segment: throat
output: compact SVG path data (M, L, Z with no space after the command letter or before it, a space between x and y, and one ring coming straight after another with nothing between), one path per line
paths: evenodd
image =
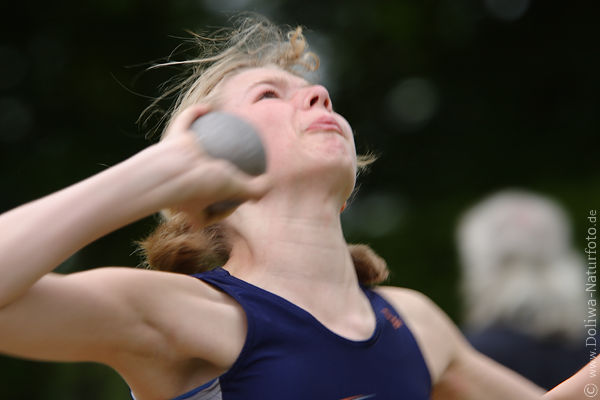
M335 218L314 218L283 215L277 217L271 215L264 218L254 218L235 225L230 256L227 266L232 274L245 280L262 283L266 285L299 286L305 285L308 287L325 282L343 288L357 285L356 274L347 244L343 236L339 216Z

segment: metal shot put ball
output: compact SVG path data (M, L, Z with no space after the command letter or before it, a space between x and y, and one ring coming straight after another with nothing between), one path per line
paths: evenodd
M233 163L241 170L250 175L260 175L266 171L266 161L264 149L260 138L253 127L247 122L241 118L225 112L215 111L204 115L194 121L190 127L205 151L212 157L225 159Z
M202 147L210 156L227 160L231 162L247 174L256 176L266 172L266 159L263 145L259 136L251 125L241 118L225 112L215 111L204 115L195 120L190 127ZM210 216L220 214L238 206L241 202L234 200L230 200L213 204L206 209L206 213Z

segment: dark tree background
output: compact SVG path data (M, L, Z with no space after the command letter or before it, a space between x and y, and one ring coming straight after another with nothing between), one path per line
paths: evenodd
M484 195L509 186L539 191L561 201L573 219L575 244L584 245L587 210L599 207L600 194L598 156L600 70L596 5L591 2L558 2L519 0L361 1L328 2L309 0L290 2L259 0L197 0L165 1L107 0L100 2L3 2L0 8L0 164L2 175L0 210L4 211L66 186L111 166L149 145L144 130L135 124L138 116L174 70L143 72L152 61L168 56L190 29L196 31L227 24L227 16L238 10L259 11L280 24L305 25L310 45L322 57L323 68L318 76L330 90L335 108L354 125L359 151L374 151L381 156L368 175L361 177L361 188L343 217L349 241L368 242L387 260L393 272L391 283L424 291L460 324L459 274L453 234L459 214ZM112 370L98 365L37 363L0 357L0 399L128 399L128 388ZM64 273L104 265L137 265L133 242L148 232L155 222L149 218L103 238L74 255L58 269Z

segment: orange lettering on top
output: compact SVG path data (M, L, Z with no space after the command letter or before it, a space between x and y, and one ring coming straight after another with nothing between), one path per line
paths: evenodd
M391 311L386 307L381 310L381 312L384 316L392 325L394 329L399 329L402 325L403 324L401 320L397 316L393 315Z

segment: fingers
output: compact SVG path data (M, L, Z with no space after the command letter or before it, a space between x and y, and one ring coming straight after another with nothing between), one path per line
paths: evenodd
M189 127L196 119L212 110L210 105L204 104L196 104L189 107L184 110L172 120L167 129L165 136L166 137L183 133L189 131Z
M270 176L263 174L259 176L251 179L246 183L246 189L249 200L259 200L270 191L273 185Z
M229 198L242 199L240 203L249 200L260 200L264 195L270 191L273 185L271 177L266 173L256 176L249 175L240 169L234 164L226 160L220 160L218 161L221 165L221 170L224 174L222 178L230 181L229 190L231 190Z
M258 177L251 178L242 172L236 172L237 187L234 193L226 199L207 207L204 212L205 223L213 223L226 218L235 212L239 206L249 201L257 201L267 194L272 187L270 178L266 175L262 175Z
M257 201L264 197L271 189L272 185L270 177L265 174L255 177L246 174L234 165L224 160L211 160L210 180L207 185L200 186L201 192L172 207L177 212L184 212L196 226L205 226L223 220L236 211L239 206L249 201ZM209 204L205 196L205 189L212 193ZM205 176L204 172L199 176Z
M223 191L223 198L218 202L218 206L212 208L212 212L220 214L222 210L228 209L235 209L242 204L248 201L258 201L268 193L271 189L272 185L270 177L265 174L257 177L252 177L246 174L233 165L230 165L229 180L230 183L226 185L227 189Z

